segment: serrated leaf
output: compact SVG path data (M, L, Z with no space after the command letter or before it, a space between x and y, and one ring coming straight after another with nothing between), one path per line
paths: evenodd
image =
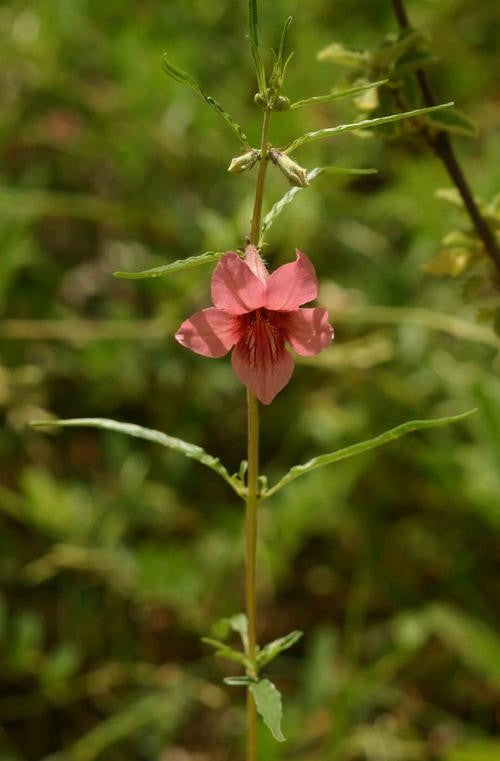
M203 265L216 262L223 256L223 252L213 252L209 251L202 254L175 261L143 271L133 272L116 271L113 276L124 279L141 279L161 277Z
M376 437L338 450L334 452L318 456L301 465L293 466L285 476L261 496L265 498L270 497L293 480L314 470L360 454L395 440L411 432L442 426L461 421L475 413L477 409L473 409L459 415L427 420L419 420L409 421L387 431Z
M258 712L276 740L283 743L286 739L281 731L282 707L281 695L273 683L267 679L263 679L255 683L250 684L249 687L254 697L256 706Z
M216 110L233 132L247 151L251 149L248 139L243 132L241 127L224 109L214 98L206 94L196 80L187 73L170 62L166 54L163 55L163 67L166 73L173 79L179 83L189 86L192 90L206 101L210 106Z
M291 104L290 109L296 109L311 105L332 101L355 95L370 89L376 88L388 82L388 79L384 79L375 82L359 85L343 90L337 91L333 91L327 94L319 96L315 96L295 102L296 103Z
M64 428L74 428L87 427L113 431L149 441L163 446L198 462L213 470L227 482L239 496L243 496L238 485L231 477L218 458L214 457L198 446L170 436L162 432L137 425L104 418L76 418L76 419L33 421L30 426L41 429Z
M257 666L261 668L266 665L279 655L282 652L290 648L303 636L303 632L299 630L296 630L265 645L257 655Z
M286 206L293 201L298 192L300 192L306 188L293 187L278 201L274 205L264 218L262 224L259 245L263 243L263 237ZM323 173L354 176L363 175L368 175L377 173L377 169L365 169L347 168L332 166L317 167L307 172L307 176L309 184Z
M477 137L477 128L473 121L457 108L454 107L439 113L430 114L425 118L431 125L437 129L461 136L474 138Z
M364 120L355 123L339 125L335 127L327 128L307 133L294 140L284 149L283 153L290 154L298 148L306 144L323 138L354 131L367 129L404 120L418 117L453 106L452 102L436 106L429 107L372 119Z
M232 648L225 643L221 641L203 636L202 642L214 648L216 656L235 662L242 664L246 667L248 662L245 654Z
M258 36L258 23L257 0L249 0L248 8L249 24L249 36L252 56L254 61L258 84L260 93L263 93L266 88L266 81L264 67L260 55Z
M352 67L356 68L370 61L371 55L369 51L358 51L347 48L340 43L334 42L322 50L317 55L318 61L324 61L348 67Z

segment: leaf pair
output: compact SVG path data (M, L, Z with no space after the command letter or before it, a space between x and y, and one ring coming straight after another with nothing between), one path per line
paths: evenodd
M31 425L37 429L90 427L114 431L159 444L206 466L220 476L243 500L246 496L246 488L237 476L231 476L219 459L209 454L200 447L156 430L108 419L96 418L76 418L78 419L34 421ZM376 437L314 458L303 464L294 466L273 486L263 491L260 498L267 499L293 480L314 470L358 455L395 440L411 432L447 425L464 420L477 410L473 409L458 415L435 419L410 421L395 427Z

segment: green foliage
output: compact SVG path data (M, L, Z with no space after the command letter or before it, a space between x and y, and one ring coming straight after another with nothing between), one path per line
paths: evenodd
M241 127L234 120L213 97L207 95L196 81L188 74L172 64L165 54L163 57L163 67L166 73L174 80L182 84L186 84L212 107L216 110L237 137L244 148L249 150L251 147L246 136L243 132Z
M414 118L437 111L448 108L454 104L450 102L436 106L423 108L373 119L363 120L350 124L344 124L307 133L294 140L286 146L285 151L288 155L305 144L327 137L349 132L366 129L370 129L374 127Z
M200 447L170 436L159 431L149 429L130 423L124 423L109 419L87 418L75 418L77 419L34 421L30 424L35 428L49 429L54 428L73 428L88 427L114 431L152 442L173 450L186 457L197 461L211 469L219 475L240 495L241 487L234 478L230 476L225 467L220 463L219 459L208 454Z
M224 252L206 252L203 254L176 261L140 272L115 272L114 275L119 278L128 279L143 279L160 277L173 274L205 264L216 263L221 257Z
M475 413L474 409L459 415L431 420L421 420L409 421L371 439L350 446L334 452L318 456L301 465L293 466L275 485L271 487L263 494L264 498L270 497L292 481L318 468L353 457L388 443L414 431L437 427L460 421Z
M281 730L282 708L281 695L273 683L266 679L262 679L257 682L250 685L250 689L253 695L258 712L276 740L280 742L285 742L285 738Z

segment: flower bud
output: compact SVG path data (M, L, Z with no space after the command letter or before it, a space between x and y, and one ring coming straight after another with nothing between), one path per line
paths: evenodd
M279 95L281 96L277 97L272 106L272 111L287 111L290 107L290 101L288 97Z
M267 108L268 103L266 98L264 94L263 94L259 92L255 94L254 98L254 102L262 108L264 109Z
M261 153L258 149L253 149L242 155L235 157L232 159L228 168L228 172L235 173L241 173L253 167L261 157Z
M272 161L276 164L287 178L291 184L297 187L304 188L310 184L307 176L307 170L302 167L291 159L285 154L275 149L272 149L269 154Z

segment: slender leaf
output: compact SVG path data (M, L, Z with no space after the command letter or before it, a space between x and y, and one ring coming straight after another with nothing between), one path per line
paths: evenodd
M152 442L173 450L189 458L197 461L214 471L220 476L241 496L241 490L238 485L231 477L226 469L221 463L219 459L210 455L200 447L168 435L162 432L137 425L103 418L78 418L74 419L35 421L30 424L34 427L46 429L66 427L71 428L88 427L114 431Z
M208 103L212 107L216 110L237 137L246 150L251 150L250 144L240 125L234 120L214 98L206 94L198 83L188 74L170 62L165 54L163 57L163 67L165 71L171 78L180 83L188 86Z
M314 105L318 103L329 102L360 93L386 84L389 80L388 79L384 79L375 82L356 86L345 90L337 91L333 91L324 95L316 96L301 100L291 104L290 109L296 109L311 105Z
M256 680L251 677L245 676L235 676L233 677L225 677L223 680L224 683L231 686L247 686L251 684L254 684Z
M452 108L439 113L429 114L427 120L437 129L461 136L474 138L477 137L477 128L473 121L457 108Z
M113 274L117 277L124 279L140 279L161 277L165 275L175 274L180 271L190 269L202 265L216 262L223 256L223 252L213 252L209 251L202 254L175 261L143 271L131 272L118 271Z
M258 25L257 0L249 0L248 10L249 14L249 35L252 55L254 62L258 83L260 93L262 93L266 90L266 83L264 67L260 55L258 39Z
M290 648L303 636L303 632L299 630L295 630L285 636L275 640L265 645L257 656L257 666L261 668L270 662L282 652Z
M473 409L458 415L435 419L409 421L389 430L374 438L314 458L303 464L292 467L287 474L264 494L262 498L266 498L274 494L286 485L297 478L323 466L329 465L360 454L395 440L414 431L437 427L461 421L475 413L477 409Z
M281 695L273 683L266 678L255 683L248 685L254 697L257 710L274 737L277 741L282 742L286 739L282 733L281 729L282 709Z
M299 147L310 142L343 133L370 128L406 119L414 118L453 106L453 101L445 104L441 104L437 106L429 107L373 119L363 120L355 123L339 125L335 127L322 129L317 131L307 133L294 140L284 149L283 153L290 154Z
M264 235L284 209L295 197L298 193L306 188L293 187L277 202L273 206L263 220L259 245L262 244ZM376 173L377 169L365 169L347 168L332 166L317 167L307 172L307 178L310 183L323 173L345 175L367 175Z
M282 72L283 70L283 61L286 42L287 37L290 26L293 20L293 16L289 16L284 23L280 40L280 43L277 56L277 62Z
M228 622L232 630L240 635L245 651L247 653L249 648L248 637L248 621L247 616L243 613L237 614L228 619Z
M235 662L242 664L246 667L248 663L248 661L244 653L238 651L232 648L225 643L211 638L203 637L202 642L214 648L216 656Z

